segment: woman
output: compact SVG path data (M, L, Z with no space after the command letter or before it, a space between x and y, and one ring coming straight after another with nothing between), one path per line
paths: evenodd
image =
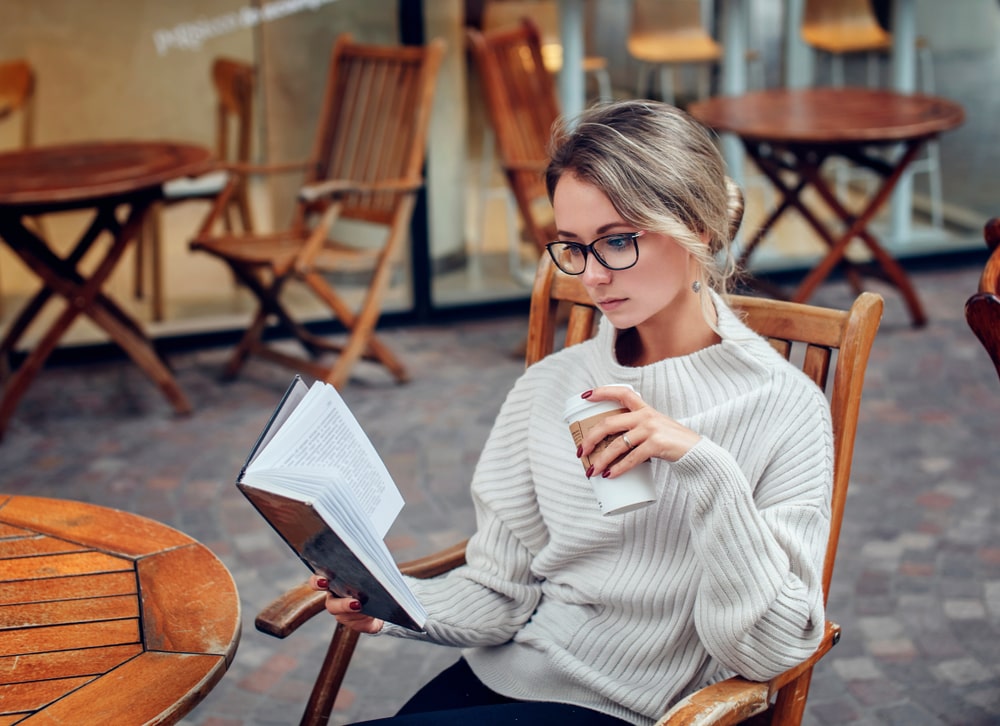
M679 109L648 101L628 101L588 110L573 129L556 134L546 180L560 236L548 250L563 272L578 275L603 316L596 338L552 355L528 369L509 392L471 482L478 527L467 548L468 565L436 579L411 583L430 615L422 635L364 616L359 601L330 595L325 606L339 621L361 632L413 637L464 648L462 660L422 690L392 723L538 723L649 724L684 694L736 673L762 681L806 659L819 644L824 625L821 574L828 531L833 452L828 403L819 388L741 322L723 300L731 273L731 229L742 214L741 199L729 191L721 158L708 133ZM613 477L651 459L658 496L652 506L615 517L600 516L587 476ZM568 396L576 394L593 401L618 400L629 411L606 418L575 450L561 413ZM579 460L608 435L621 435L604 450L595 452L586 475ZM635 393L606 385L630 383Z

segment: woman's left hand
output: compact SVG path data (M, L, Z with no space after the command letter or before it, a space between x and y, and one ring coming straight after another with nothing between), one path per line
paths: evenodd
M700 435L645 403L636 392L619 386L602 386L582 395L590 402L618 401L629 411L607 417L588 431L578 450L578 456L590 456L598 444L608 436L618 436L607 447L591 456L592 471L588 471L588 476L601 476L612 478L651 458L659 458L673 462L684 456L701 439Z

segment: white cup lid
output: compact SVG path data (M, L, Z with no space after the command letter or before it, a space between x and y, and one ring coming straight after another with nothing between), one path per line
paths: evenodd
M594 402L581 398L580 393L568 398L564 410L564 421L570 423L580 419L582 413L587 413L591 415L607 411L613 411L622 408L621 404L616 400ZM634 387L629 384L607 384L610 386L617 386L625 388L635 392Z

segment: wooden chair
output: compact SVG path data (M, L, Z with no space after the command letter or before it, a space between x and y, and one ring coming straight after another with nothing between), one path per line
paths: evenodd
M968 325L979 339L990 356L1000 377L1000 218L991 218L984 227L984 238L990 254L979 281L978 292L970 297L965 304L965 315Z
M33 68L26 60L17 59L8 61L0 62L0 123L20 123L15 135L18 148L28 148L34 145L35 123L35 76ZM35 229L44 237L44 232L40 218L33 219ZM0 295L0 312L2 312L2 295Z
M701 0L633 0L630 26L627 41L629 55L639 63L637 93L641 96L646 94L648 74L658 70L660 98L667 103L675 104L674 70L693 65L698 71L698 99L709 95L709 78L711 67L720 63L723 53L721 45L714 40L702 21Z
M246 164L250 162L252 142L254 83L256 71L253 65L229 58L217 58L212 65L211 78L216 97L216 157L222 163ZM134 296L140 299L144 296L147 274L150 280L152 317L158 321L164 318L162 257L161 244L163 207L187 201L211 201L218 197L229 181L229 173L223 168L197 177L172 180L163 185L163 200L152 208L135 249ZM241 231L253 232L248 189L245 177L241 176L220 219L228 233L236 231L234 221L238 218Z
M483 13L482 30L487 32L501 28L517 26L523 18L530 18L539 30L542 42L542 52L543 64L550 73L557 74L562 70L563 53L559 24L558 3L554 0L487 0ZM597 87L597 98L603 102L610 102L612 98L612 89L607 57L586 54L583 59L582 67L585 75L592 77Z
M542 251L547 243L555 239L555 226L544 183L543 173L548 161L547 147L554 125L560 116L559 102L551 75L544 67L541 33L532 20L522 19L519 24L485 32L467 29L467 38L480 77L490 123L499 149L499 163L522 220L525 235ZM520 274L519 252L514 249L511 258L512 273Z
M881 26L870 0L806 0L800 34L806 44L829 59L831 85L839 87L845 85L845 60L846 56L864 54L866 59L867 85L873 88L881 86L879 79L880 60L892 50L892 35ZM927 145L924 155L910 166L909 174L928 174L929 208L932 223L937 229L943 225L943 206L939 143L931 140ZM935 91L932 51L926 38L917 38L917 48L920 70L920 92L933 95ZM846 178L841 168L841 184L846 184Z
M863 383L869 354L880 322L883 304L881 296L866 292L861 294L847 312L769 299L733 296L733 306L744 314L750 327L769 339L783 356L800 362L803 370L827 392L831 402L835 449L832 518L823 577L824 599L829 590L849 480ZM764 684L737 678L727 679L683 699L657 723L664 724L734 724L772 709L774 724L798 724L802 717L813 666L839 640L840 626L828 621L822 644L810 660ZM559 274L547 255L541 258L531 299L526 364L531 365L559 346L574 344L590 338L595 329L596 311L578 278ZM358 639L359 634L337 625L301 724L326 724ZM323 595L303 584L280 597L257 616L256 627L263 632L283 639L316 613L323 612ZM403 572L416 577L433 577L464 563L464 542L430 556L400 565ZM560 309L571 306L563 337Z
M235 376L250 353L284 364L342 388L356 362L363 357L381 362L399 382L407 379L405 367L374 334L393 266L406 238L419 189L423 186L422 172L433 93L445 44L437 39L423 47L360 45L345 33L334 44L312 158L303 163L241 168L246 173L276 173L305 170L305 183L298 195L295 216L289 229L270 234L210 234L210 230L242 183L238 174L223 191L191 247L221 258L256 298L259 308L226 367L226 376ZM281 293L292 281L300 281L347 328L348 339L342 346L313 333L282 304ZM353 308L324 275L336 271L350 271L371 276L358 310ZM262 337L271 318L301 343L309 357L292 355L265 344ZM323 359L323 353L338 353L333 363ZM352 225L347 231L339 223L345 221Z

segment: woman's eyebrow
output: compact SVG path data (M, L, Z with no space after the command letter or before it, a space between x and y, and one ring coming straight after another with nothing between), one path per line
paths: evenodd
M614 229L620 227L631 227L633 226L624 221L619 220L614 222L608 223L601 226L596 229L596 237L600 237ZM569 238L580 239L579 235L569 231L557 229L557 235L561 238Z

